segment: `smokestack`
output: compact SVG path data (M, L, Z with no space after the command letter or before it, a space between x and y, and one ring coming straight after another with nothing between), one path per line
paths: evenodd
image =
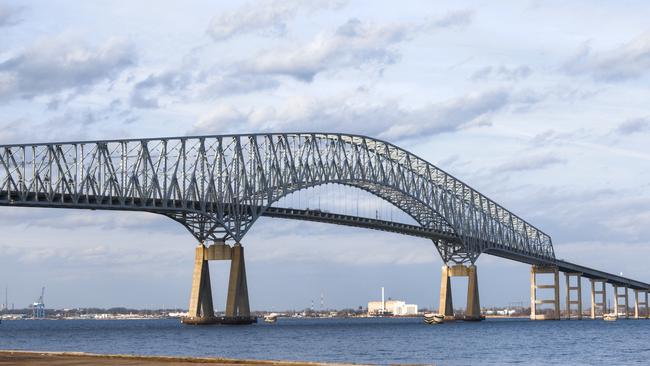
M382 314L385 313L385 300L384 291L384 287L381 287L381 291L382 305Z

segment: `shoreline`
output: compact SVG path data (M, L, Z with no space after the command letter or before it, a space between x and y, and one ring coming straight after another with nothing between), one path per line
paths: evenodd
M132 355L120 354L100 354L80 352L47 352L16 350L0 350L0 365L31 366L60 366L73 364L94 365L102 366L107 365L136 366L158 365L175 366L218 365L237 365L241 366L254 365L299 366L362 366L362 364L314 362L302 361L291 361L259 360L200 357Z

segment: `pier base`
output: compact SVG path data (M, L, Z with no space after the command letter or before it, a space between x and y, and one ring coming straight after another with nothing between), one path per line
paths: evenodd
M577 312L576 316L580 321L582 318L582 304L581 287L581 283L582 273L571 273L565 272L566 284L566 317L571 320L572 314L572 305L577 305ZM571 284L571 277L576 277L576 282L575 286ZM575 294L575 299L572 298Z
M251 316L250 311L246 278L243 247L238 243L231 247L223 243L216 243L207 247L200 243L196 248L193 280L189 311L188 316L181 319L182 324L200 325L217 324L242 325L256 323L258 318ZM225 316L215 316L213 306L208 260L231 260L231 265L227 298Z
M596 319L596 317L601 317L608 312L607 306L606 293L606 280L602 279L590 279L591 285L591 319ZM596 284L600 284L600 291L596 285ZM598 301L598 297L600 297L600 301Z
M614 286L614 309L615 315L618 319L620 313L627 319L629 318L628 291L627 287ZM624 290L623 293L618 292L620 287ZM623 308L622 313L619 309ZM622 299L624 301L619 301Z
M181 319L181 323L189 325L212 325L216 324L227 325L248 325L252 324L257 323L257 318L253 316L245 317L212 316L214 317L203 317L197 318L185 317Z
M559 288L559 271L558 267L552 266L539 266L533 265L531 268L531 312L530 316L531 320L560 320ZM537 285L537 274L553 274L553 284L549 285ZM541 300L537 299L537 289L553 289L553 299ZM554 311L552 315L540 314L538 312L537 306L542 304L552 304L554 307Z
M446 265L442 267L441 284L440 298L439 313L445 316L445 320L454 320L479 321L485 319L481 316L480 309L480 301L478 287L477 269L475 265L466 266L458 264L451 267ZM451 277L468 277L467 305L464 317L458 318L454 315L451 288Z

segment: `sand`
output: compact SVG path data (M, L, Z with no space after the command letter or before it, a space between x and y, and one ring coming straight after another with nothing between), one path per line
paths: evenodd
M211 358L171 357L145 356L121 355L104 355L84 353L68 352L43 352L21 351L0 351L0 366L40 366L87 365L92 366L96 365L139 366L162 365L167 366L228 365L233 365L244 366L249 365L304 366L343 366L343 364L303 362L279 361L241 360L233 359Z

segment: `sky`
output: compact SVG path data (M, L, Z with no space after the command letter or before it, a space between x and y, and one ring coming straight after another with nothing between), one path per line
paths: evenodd
M288 131L315 131L359 133L391 141L442 168L552 236L557 258L650 282L650 107L650 27L646 19L650 6L646 1L595 2L591 1L401 1L280 0L252 2L169 1L0 1L0 144L97 139ZM46 285L46 307L125 306L144 308L187 307L195 242L186 229L166 218L144 213L0 207L0 285L8 285L9 303L21 308L34 301ZM430 241L388 233L262 217L244 239L252 309L303 309L323 299L324 307L345 308L362 306L379 297L381 285L389 296L427 307L438 304L441 260ZM529 266L484 255L477 262L482 306L500 306L529 301ZM224 310L228 266L226 262L210 262L216 309ZM455 304L463 305L466 280L453 279Z

